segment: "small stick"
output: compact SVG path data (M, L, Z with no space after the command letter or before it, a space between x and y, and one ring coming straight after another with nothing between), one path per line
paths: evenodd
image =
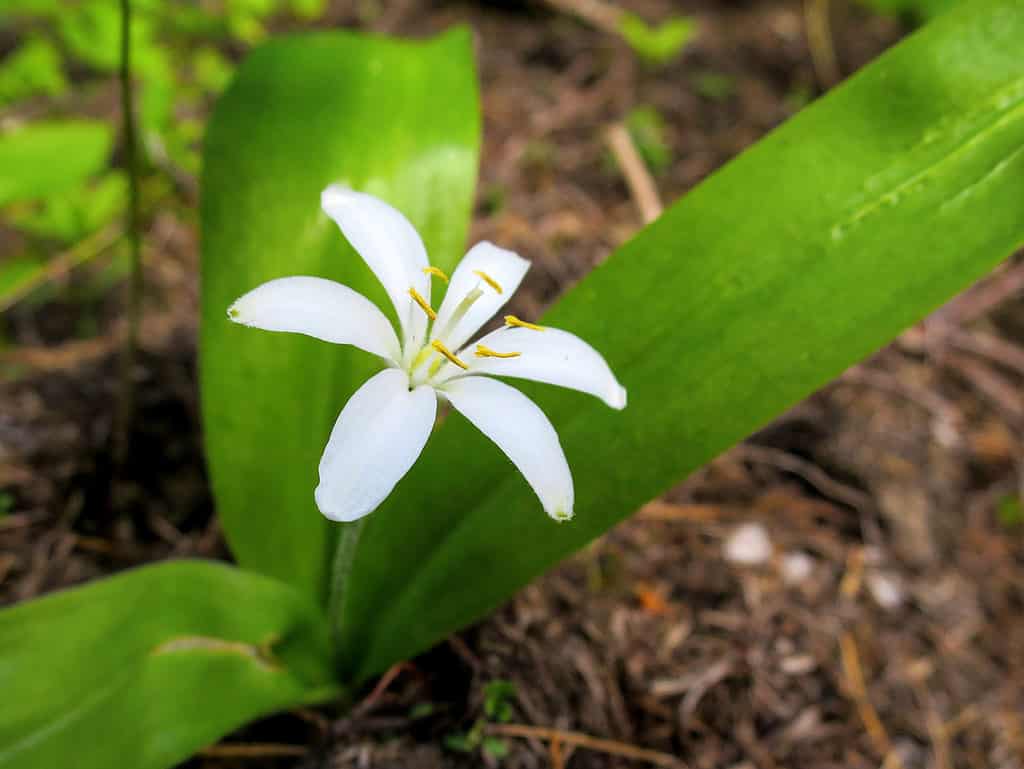
M562 742L558 738L550 740L549 748L551 765L552 769L564 769L565 765L565 762L562 749Z
M591 24L595 27L613 35L621 35L621 24L623 16L623 11L610 3L599 0L547 0L548 4L559 10L575 15Z
M822 86L828 88L836 84L841 78L830 24L828 0L805 0L804 6L806 34L813 65Z
M100 254L113 245L124 234L119 225L113 224L95 232L57 256L51 259L45 268L0 300L0 312L4 312L22 299L41 284L61 278L77 266Z
M703 523L714 522L728 517L728 513L724 509L714 505L704 504L680 504L672 503L661 500L655 500L646 504L637 511L636 516L641 519L666 522L673 521L681 521Z
M251 743L245 744L229 743L208 746L200 751L200 755L210 758L261 758L284 757L298 757L305 756L308 751L304 746L295 745L268 743Z
M637 747L629 744L611 740L597 738L582 733L557 729L517 724L490 724L485 729L490 734L511 737L531 738L549 741L556 741L564 745L577 746L609 755L613 755L644 762L657 766L668 767L675 769L684 769L685 765L681 760L669 754Z
M625 178L628 187L645 224L649 224L661 215L663 208L655 183L636 147L628 130L622 123L615 123L607 129L606 140L613 155Z
M847 632L840 639L840 651L843 673L850 694L856 706L861 720L878 754L886 758L887 764L890 757L898 755L893 753L889 736L868 696L866 685L855 641L851 633Z
M393 665L385 672L372 690L360 704L354 709L353 714L357 716L363 715L372 710L388 688L398 676L402 672L410 667L409 663L405 662L400 662Z

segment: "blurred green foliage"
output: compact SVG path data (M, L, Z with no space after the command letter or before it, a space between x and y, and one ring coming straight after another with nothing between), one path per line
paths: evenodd
M53 42L41 37L30 37L10 54L0 70L0 108L15 102L39 94L50 96L60 96L67 90L68 86L59 52Z
M1001 525L1008 529L1012 529L1024 526L1024 504L1020 496L1012 495L1007 495L999 501L997 509L997 515Z
M23 234L24 251L0 264L0 307L38 281L55 243L71 246L120 217L127 199L125 174L111 166L117 113L111 110L104 122L26 119L26 115L96 112L96 105L109 104L120 63L120 8L118 0L0 0L0 29L18 43L0 62L0 115L17 127L0 135L0 219ZM219 0L202 4L166 3L156 0L133 0L132 66L136 92L136 106L147 178L169 177L157 186L167 189L182 178L196 178L200 171L200 149L208 103L226 87L236 69L232 55L267 36L267 25L278 15L310 22L324 13L326 0ZM62 163L47 162L60 156Z
M485 731L488 723L506 723L512 720L512 703L516 696L516 687L512 682L504 679L494 679L484 686L484 717L477 719L468 731L449 734L444 739L444 746L452 751L462 753L473 753L479 751L498 762L509 754L509 746L506 740L492 735L487 735Z
M726 74L709 71L704 71L693 74L693 83L699 94L703 97L712 101L721 102L731 97L736 92L736 83L734 78Z
M0 206L18 201L62 194L105 166L112 142L112 131L106 124L95 121L62 121L28 124L0 134L0 166L3 170L0 180Z
M619 23L619 30L623 37L640 57L654 64L666 63L679 55L688 43L697 35L697 23L689 17L675 16L659 24L649 24L637 15L624 12Z
M672 163L672 153L666 136L667 128L665 120L659 111L651 106L640 106L630 111L626 118L626 126L640 154L648 168L656 174L666 171Z

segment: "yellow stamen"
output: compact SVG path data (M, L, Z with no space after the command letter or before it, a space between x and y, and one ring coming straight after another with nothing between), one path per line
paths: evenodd
M444 281L445 283L449 283L449 278L440 268L433 266L429 266L422 269L424 273L438 277Z
M546 327L524 321L513 315L506 315L504 318L505 326L526 328L537 331L544 331Z
M426 314L431 321L436 320L436 313L422 295L417 292L415 288L409 288L408 292L411 297L420 307Z
M506 359L518 357L522 354L519 352L498 352L478 343L476 346L475 356L480 357L489 357Z
M446 358L455 365L467 371L469 367L447 348L443 343L438 340L431 341L431 347Z
M486 273L480 270L474 270L474 274L481 278L499 294L503 294L503 289L497 281Z

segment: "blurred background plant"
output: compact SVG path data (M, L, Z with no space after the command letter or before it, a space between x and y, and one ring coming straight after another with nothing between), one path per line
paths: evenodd
M32 304L48 300L47 284L82 263L102 259L103 265L80 290L93 300L126 276L129 266L123 246L121 216L128 192L115 124L106 113L115 93L118 64L120 12L118 0L5 0L0 11L0 34L13 43L0 61L0 217L23 237L19 254L0 263L0 311L25 298ZM240 0L171 4L154 0L135 0L132 30L132 55L144 183L144 208L149 211L175 197L185 210L195 205L203 127L211 103L231 79L238 56L268 35L267 24L273 21L280 30L298 28L316 21L325 12L326 0ZM86 323L81 334L88 336L93 324Z

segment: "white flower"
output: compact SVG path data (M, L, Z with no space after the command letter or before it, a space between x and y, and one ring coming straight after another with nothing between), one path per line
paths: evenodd
M382 358L388 367L369 379L350 399L337 419L320 462L315 501L323 514L334 521L353 521L375 510L418 458L434 426L438 400L447 401L499 446L524 476L551 517L565 521L573 515L574 490L571 473L554 428L538 406L514 388L482 374L532 379L593 394L615 409L625 408L627 395L600 354L575 335L506 316L506 326L484 336L474 346L465 343L509 300L530 266L527 260L485 241L469 250L450 279L429 263L421 237L402 214L379 199L334 184L322 192L321 205L383 285L398 315L400 335L374 303L342 284L316 277L287 277L269 281L239 298L227 312L231 321L266 330L300 333L337 344L350 344ZM432 278L449 283L445 297L436 313L430 303Z

